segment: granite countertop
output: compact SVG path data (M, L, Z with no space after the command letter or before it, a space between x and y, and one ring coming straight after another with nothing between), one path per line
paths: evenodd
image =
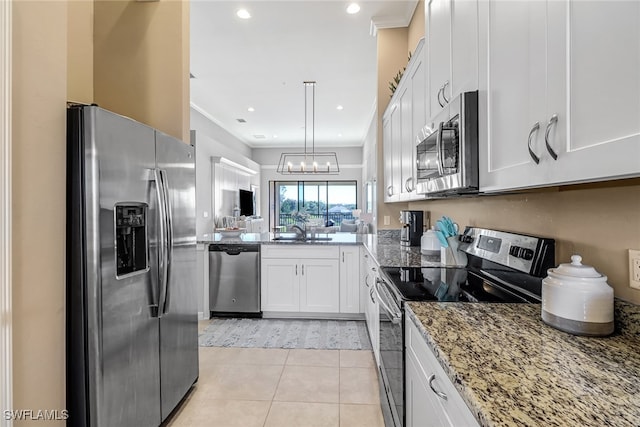
M481 425L486 426L640 426L640 306L616 300L616 330L612 336L600 338L575 336L557 330L543 323L540 317L540 304L526 304L417 303L409 301L406 312L423 334L427 343Z
M420 247L411 247L401 246L399 242L399 233L390 237L384 235L344 233L317 234L321 237L331 237L330 241L319 241L273 240L274 233L243 233L239 237L229 238L223 238L220 233L204 234L198 237L197 242L203 244L213 243L242 244L252 243L259 244L298 245L363 245L375 259L379 266L398 267L440 266L439 256L425 256L421 254Z
M243 233L236 237L224 237L219 233L211 233L198 236L197 242L202 244L215 243L238 244L245 244L249 243L262 244L293 245L359 245L366 239L365 235L350 233L330 233L326 234L322 233L316 235L322 238L328 237L332 240L303 240L274 240L275 234L266 232L268 233ZM295 236L295 233L282 233L282 235Z

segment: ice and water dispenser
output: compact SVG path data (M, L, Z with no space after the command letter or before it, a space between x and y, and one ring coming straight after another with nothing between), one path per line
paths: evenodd
M137 204L119 204L114 207L115 213L116 240L115 244L117 257L116 262L116 274L118 278L139 271L148 269L147 210L147 205L143 203Z

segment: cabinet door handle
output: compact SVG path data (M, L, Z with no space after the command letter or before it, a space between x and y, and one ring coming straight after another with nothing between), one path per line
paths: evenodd
M409 192L413 191L414 187L413 182L413 177L409 177L405 182L405 189Z
M545 136L545 142L547 150L551 156L554 160L557 160L558 155L557 154L550 145L548 139L550 131L552 126L557 123L558 119L558 118L557 114L553 114L550 119L549 122L546 127Z
M534 133L538 130L540 126L539 122L536 122L531 129L528 138L528 150L531 157L536 164L539 164L540 160L540 159L533 151L531 147L531 141Z
M442 97L444 101L445 105L449 103L450 100L446 98L445 90L448 85L449 85L449 81L446 81L443 86L442 89Z
M393 196L393 186L391 185L390 184L387 188L387 194L389 197Z
M444 104L441 102L440 97L440 96L444 89L444 86L442 86L438 91L437 95L437 99L438 103L441 107L444 107Z
M296 263L295 270L295 274L297 277L298 273L298 266Z
M344 264L345 260L345 255L343 251L342 256L342 261Z
M440 391L436 390L432 383L435 380L436 376L437 375L433 374L429 377L428 382L429 386L434 393L439 397L444 400L448 400L448 398L446 394Z
M302 275L304 275L304 264L300 267L302 267Z

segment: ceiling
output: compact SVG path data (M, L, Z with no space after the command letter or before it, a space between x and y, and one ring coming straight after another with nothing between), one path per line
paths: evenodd
M407 26L418 0L358 1L362 9L356 14L346 14L346 8L352 2L335 0L241 1L191 0L191 106L251 147L303 147L305 136L305 89L302 81L313 80L317 82L315 89L315 119L313 143L317 146L334 147L361 146L374 113L377 93L376 68L376 38L371 34L380 28ZM250 19L237 18L236 10L246 8L251 15ZM312 123L309 119L307 130L308 143L311 144Z

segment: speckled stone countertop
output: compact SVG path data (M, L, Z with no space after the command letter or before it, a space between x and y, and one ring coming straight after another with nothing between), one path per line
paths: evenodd
M616 330L612 336L601 338L579 337L555 330L540 320L540 304L408 303L406 313L422 332L427 343L481 425L486 426L640 426L640 306L616 300L615 308Z
M340 233L322 234L323 237L331 237L331 241L295 241L287 240L273 241L273 233L244 233L235 238L224 238L218 233L204 234L198 237L197 241L202 244L213 243L242 244L251 243L255 244L310 245L357 245L362 244L376 260L379 266L402 267L439 266L439 256L425 256L421 254L420 247L409 247L401 246L399 230L385 230L377 234L364 234Z

